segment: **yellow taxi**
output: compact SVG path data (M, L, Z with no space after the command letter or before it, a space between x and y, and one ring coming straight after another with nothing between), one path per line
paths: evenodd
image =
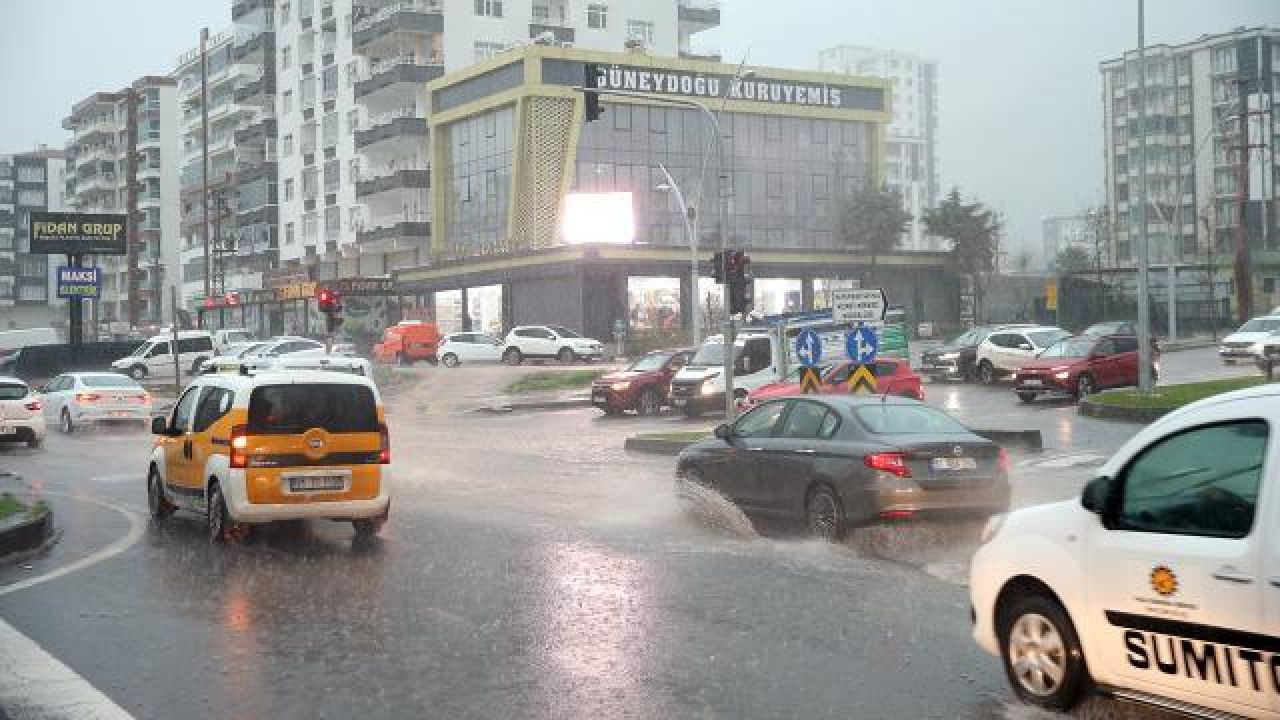
M301 519L324 519L352 522L357 536L370 536L379 532L389 516L391 478L389 437L384 410L376 385L365 377L326 371L293 370L255 374L217 374L198 377L183 392L169 415L153 418L152 431L157 437L148 467L148 499L151 518L160 525L178 508L204 515L212 542L245 538L254 524Z

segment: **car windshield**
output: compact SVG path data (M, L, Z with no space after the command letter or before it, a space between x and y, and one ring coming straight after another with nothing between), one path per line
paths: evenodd
M627 368L631 371L652 371L661 369L672 356L670 353L651 353L640 358Z
M1045 350L1040 357L1045 358L1076 358L1087 357L1096 343L1096 339L1083 337L1066 339L1055 343Z
M873 434L893 435L904 434L940 434L969 433L968 429L946 413L928 406L887 403L874 403L855 407L853 413L862 424Z
M1037 348L1044 348L1070 335L1070 334L1062 330L1052 330L1050 331L1027 332L1027 336Z
M1248 321L1241 326L1237 332L1273 332L1280 328L1280 318L1268 318L1255 318Z
M226 354L226 357L233 358L241 358L249 355L265 345L265 343L253 343L234 349Z
M548 327L556 333L560 338L581 338L582 336L577 333L562 326L557 326L553 325Z
M19 400L25 398L28 394L28 388L25 384L8 382L0 382L0 400Z
M142 389L134 380L122 375L108 374L98 374L94 375L81 375L81 383L87 387L98 388L129 388Z
M295 434L318 428L333 433L378 432L377 410L372 390L362 385L332 384L291 384L287 385L266 385L254 389L250 398L248 417L248 433L253 434Z
M1118 322L1107 322L1103 323L1097 323L1088 327L1081 335L1106 335L1118 333L1125 323Z
M723 364L725 359L725 348L724 344L718 342L714 343L708 342L699 347L693 356L689 364L690 366L707 367L719 366Z

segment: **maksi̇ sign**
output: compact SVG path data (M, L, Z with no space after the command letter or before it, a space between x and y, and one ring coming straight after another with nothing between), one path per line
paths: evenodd
M62 266L57 268L57 298L99 298L100 280L99 268L95 267L74 267Z
M127 226L125 214L96 214L49 212L33 212L30 216L30 253L35 254L68 254L121 255L126 253Z

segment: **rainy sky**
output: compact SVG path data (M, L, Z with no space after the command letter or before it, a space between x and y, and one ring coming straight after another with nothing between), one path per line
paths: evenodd
M1137 45L1137 0L723 0L723 27L698 37L699 48L720 49L727 62L739 62L748 52L750 64L813 68L819 50L839 43L889 48L925 55L940 62L940 163L943 187L957 185L1006 213L1012 244L1040 245L1040 217L1074 212L1103 199L1099 63ZM230 25L230 0L3 0L0 4L0 76L8 111L0 115L0 152L22 151L40 143L61 146L67 138L59 123L74 103L94 91L116 89L141 74L168 74L177 55L196 44L202 24L216 32ZM1147 0L1147 42L1175 44L1242 26L1280 26L1280 3L1275 0Z

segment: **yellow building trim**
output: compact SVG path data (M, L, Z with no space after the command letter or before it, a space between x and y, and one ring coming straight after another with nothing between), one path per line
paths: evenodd
M508 202L508 213L505 225L507 232L506 242L510 242L517 215L518 203L514 193L515 189L523 186L524 180L523 144L529 141L521 130L524 126L529 108L530 98L524 97L517 102L513 119L513 132L515 136L512 142L512 152L513 164L511 176L511 196Z
M489 259L478 257L463 264L402 270L394 273L397 283L412 283L476 273L491 272L560 263L581 261L585 256L585 248L581 246L573 247L567 246L530 255Z

